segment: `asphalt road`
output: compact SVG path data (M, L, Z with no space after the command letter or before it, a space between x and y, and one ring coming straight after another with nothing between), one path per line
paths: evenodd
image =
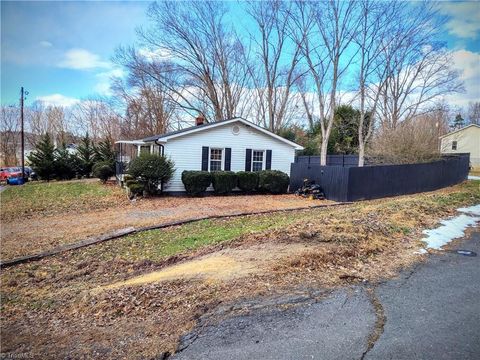
M322 300L306 302L288 310L280 310L274 306L259 307L247 315L231 317L215 325L202 326L184 338L181 345L182 350L171 358L176 359L397 359L480 359L480 353L480 230L465 239L456 243L455 248L471 250L479 254L477 257L468 257L449 252L442 255L430 255L428 261L403 274L397 279L388 281L373 288L361 286L335 291Z

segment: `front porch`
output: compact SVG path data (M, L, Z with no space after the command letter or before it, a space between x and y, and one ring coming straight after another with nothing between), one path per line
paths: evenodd
M153 142L147 142L140 140L123 140L115 142L115 176L118 184L123 184L123 179L124 175L128 172L128 166L130 162L141 154L155 154L164 155L164 149L163 145Z

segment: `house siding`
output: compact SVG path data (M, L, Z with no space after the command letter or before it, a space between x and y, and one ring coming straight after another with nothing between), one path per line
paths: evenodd
M453 153L470 153L470 161L475 170L480 170L480 126L470 126L460 130L444 136L441 140L441 152L446 154ZM455 140L457 142L457 146L456 150L452 150L452 145Z
M231 148L231 171L245 171L245 165L246 149L261 150L272 150L271 169L282 171L290 175L290 166L295 157L295 150L292 146L285 143L244 124L240 122L234 122L200 132L184 135L180 137L168 140L164 147L164 154L175 162L175 172L170 182L164 185L164 192L173 192L186 191L181 180L181 175L184 170L202 170L202 147L207 146L211 148ZM240 126L240 131L238 135L234 135L232 131L232 126ZM223 162L225 159L225 151L223 154ZM207 190L214 190L210 188Z

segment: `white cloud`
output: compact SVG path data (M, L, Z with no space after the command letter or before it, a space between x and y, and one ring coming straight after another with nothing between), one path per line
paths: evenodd
M74 105L80 102L80 100L75 98L65 96L57 93L58 94L54 94L43 96L37 97L36 100L41 102L46 106L54 106L69 107Z
M49 48L53 46L53 44L51 42L44 40L38 43L39 46L45 48Z
M441 2L439 6L441 14L448 16L449 20L447 21L446 26L450 34L463 38L469 38L473 39L477 38L480 32L480 2L474 1L469 2Z
M480 54L463 49L453 52L452 57L453 63L453 67L461 71L460 79L464 82L465 93L455 94L447 96L447 100L453 105L461 107L467 106L469 102L478 101L480 98Z
M158 61L171 59L173 57L172 56L168 49L163 48L159 48L154 50L153 51L147 48L140 48L138 52L141 56L145 57L147 60L151 61L156 60Z
M58 65L59 67L72 69L79 70L87 70L97 68L107 68L111 67L110 62L102 61L98 55L90 52L85 49L75 48L69 50L64 54L64 58Z
M98 83L95 85L94 90L101 95L109 96L113 95L110 87L112 78L121 78L125 76L125 72L120 68L114 68L111 70L107 71L96 74L96 78L98 79Z

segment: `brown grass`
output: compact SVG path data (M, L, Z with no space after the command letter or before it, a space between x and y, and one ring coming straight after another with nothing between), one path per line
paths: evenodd
M309 217L295 213L289 215L301 219L282 228L242 235L230 241L211 245L158 261L151 261L146 253L144 260L118 258L115 247L103 247L66 254L5 270L1 273L2 307L2 352L33 352L38 357L90 357L139 359L157 356L164 351L174 351L179 337L220 306L226 310L242 300L344 285L354 282L373 282L395 275L400 270L424 258L412 253L420 246L421 230L435 226L439 219L455 214L455 208L480 202L479 182L469 182L448 189L424 194L358 203L340 208L310 210ZM211 276L195 278L171 277L163 281L124 286L98 291L99 288L154 272L204 257L221 255L250 264L261 264L260 271L249 272L237 277L217 277ZM109 260L99 258L102 248L110 253ZM276 249L282 256L275 257Z

